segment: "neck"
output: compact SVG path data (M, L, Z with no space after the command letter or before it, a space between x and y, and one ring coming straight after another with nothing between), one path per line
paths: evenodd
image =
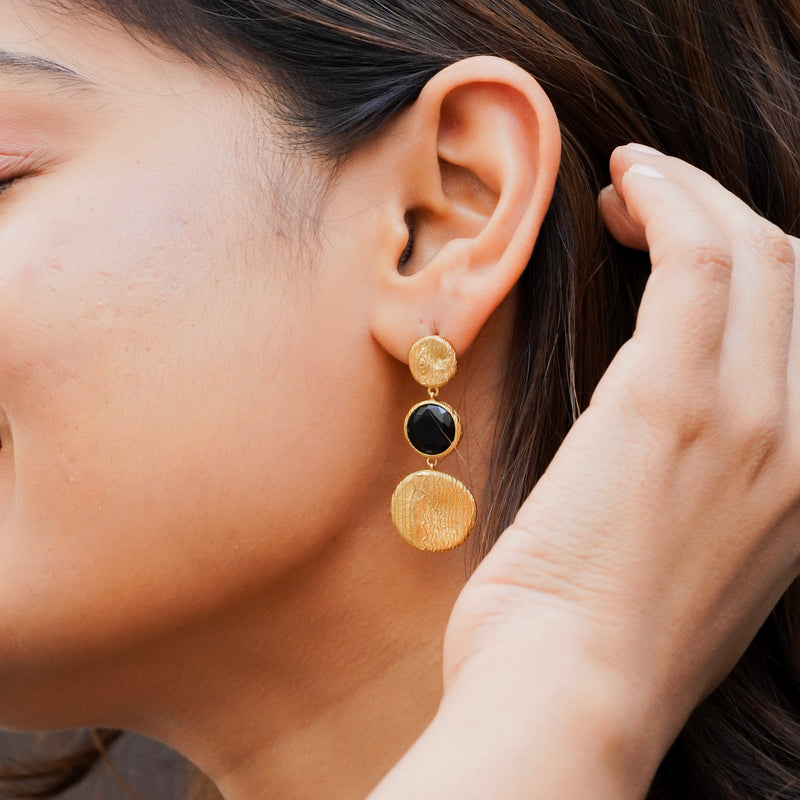
M382 536L357 553L331 550L302 576L294 574L268 597L219 617L216 630L194 631L164 654L171 675L181 674L181 684L159 687L150 695L161 699L158 713L145 709L132 726L164 741L186 755L214 780L227 800L272 796L295 800L364 798L415 740L435 714L441 695L441 649L447 618L465 578L464 553L430 554L416 552L394 536Z

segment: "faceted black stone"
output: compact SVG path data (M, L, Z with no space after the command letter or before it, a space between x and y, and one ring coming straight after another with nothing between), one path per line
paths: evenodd
M456 435L456 423L452 415L447 408L438 403L432 402L419 406L410 416L407 423L407 432L408 438L414 448L425 455L436 456L446 452L452 445Z

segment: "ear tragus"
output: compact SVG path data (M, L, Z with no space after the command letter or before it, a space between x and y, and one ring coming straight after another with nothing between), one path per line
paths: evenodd
M512 63L493 57L474 57L451 65L432 78L392 132L401 163L394 163L394 174L400 178L404 215L414 238L394 273L382 275L372 326L373 336L387 351L405 361L410 345L423 335L438 333L450 340L460 354L468 349L490 316L510 292L526 266L551 199L560 157L560 134L557 120L547 96L532 76Z

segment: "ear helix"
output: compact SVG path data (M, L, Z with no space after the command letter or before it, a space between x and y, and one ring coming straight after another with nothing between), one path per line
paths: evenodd
M438 461L457 448L462 432L461 424L455 409L438 399L439 389L451 380L457 369L456 354L451 344L440 336L428 336L415 343L409 352L409 368L415 380L428 389L429 398L413 406L406 416L404 428L406 439L416 452L427 459L428 469L412 473L399 483L392 496L391 515L397 531L407 542L421 550L437 552L453 549L463 543L474 525L476 514L476 503L469 489L453 476L437 471Z

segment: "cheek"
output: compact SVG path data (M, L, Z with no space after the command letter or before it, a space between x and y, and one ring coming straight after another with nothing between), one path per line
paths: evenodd
M211 500L236 494L236 476L213 470L218 455L232 439L243 441L247 390L235 397L228 384L242 373L237 360L246 359L253 333L242 310L243 282L224 288L220 269L237 272L215 248L208 221L195 206L193 216L182 215L176 205L141 204L149 210L133 219L114 204L137 204L139 188L131 182L92 193L91 201L77 202L66 215L55 191L48 189L49 203L37 203L35 226L7 219L0 234L0 400L10 436L2 453L5 504L0 541L0 590L7 600L16 589L29 599L48 586L69 595L70 574L79 582L127 581L130 575L161 583L169 566L152 561L153 547L172 548L191 560L194 532L210 522ZM120 564L113 576L102 567Z
M215 217L193 203L193 217L174 207L152 207L133 222L115 204L118 193L129 203L136 186L124 186L73 207L67 216L56 206L39 206L36 227L13 226L14 236L0 232L0 403L14 441L0 457L0 479L6 503L0 526L0 641L16 641L18 650L5 649L0 670L11 687L12 662L22 669L107 650L109 641L130 643L214 609L237 593L282 577L321 542L321 528L334 518L344 522L362 510L348 506L381 441L378 416L364 413L376 396L357 369L370 342L335 302L313 303L303 291L287 291L271 275L287 258L274 250L257 265L231 262L231 253L248 252L251 234Z
M0 235L0 405L8 419L13 439L15 463L20 469L44 460L50 469L62 473L66 483L77 483L81 466L72 453L77 448L96 449L100 435L112 446L122 431L118 416L126 407L146 413L147 395L165 379L166 363L176 361L171 330L198 301L185 254L161 242L181 241L168 215L153 213L148 225L132 226L126 214L121 219L113 204L117 194L131 195L130 186L123 185L116 191L92 196L92 202L75 203L67 216L56 191L49 195L50 203L36 203L36 193L31 199L37 210L35 228L8 220L7 235ZM101 226L97 208L106 209ZM129 423L138 418L129 412ZM164 264L173 271L167 276Z

